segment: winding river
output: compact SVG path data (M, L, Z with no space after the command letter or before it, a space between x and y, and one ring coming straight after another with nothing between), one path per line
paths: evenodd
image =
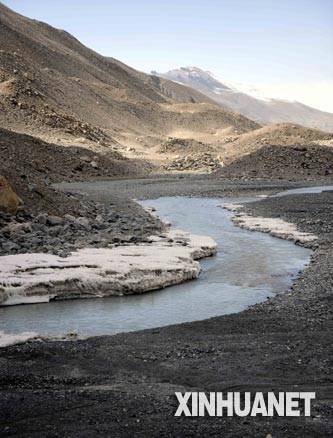
M229 199L174 197L165 197L142 202L146 206L154 207L160 217L169 221L175 227L198 234L208 235L214 238L218 244L218 252L216 256L201 261L202 271L199 279L179 285L141 295L56 302L8 307L0 308L0 330L8 333L37 332L42 335L61 335L74 331L83 336L89 336L131 331L202 319L241 311L252 305L284 291L289 287L297 274L309 262L311 251L287 241L281 240L264 233L248 231L234 226L230 219L232 214L219 206L224 202L233 202ZM238 203L246 200L238 199L234 201Z

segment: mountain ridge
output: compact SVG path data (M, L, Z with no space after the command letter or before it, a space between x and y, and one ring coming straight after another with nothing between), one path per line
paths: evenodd
M289 101L284 99L268 98L259 98L245 92L237 89L237 84L233 87L219 80L213 73L206 71L194 66L189 67L182 67L163 73L153 72L164 78L176 81L178 83L190 86L206 95L215 101L223 107L239 112L245 116L262 124L269 123L296 123L307 127L319 129L326 131L333 132L333 114L309 106L297 101Z
M259 127L257 123L229 110L223 110L212 99L193 89L162 78L145 74L134 69L113 58L107 58L86 47L66 31L56 29L49 25L20 15L0 3L0 38L2 42L0 61L0 92L1 98L0 126L42 137L48 129L53 141L64 134L80 137L86 137L86 131L92 132L88 140L107 143L107 136L111 144L127 143L129 135L132 141L137 135L168 135L174 131L185 130L207 130L232 127L242 132ZM178 104L187 104L180 112Z
M254 151L269 143L287 145L321 142L331 142L332 135L300 126L274 125L267 130L258 123L234 111L220 105L212 98L193 88L156 75L151 75L138 71L116 59L103 56L86 47L66 31L56 29L49 25L17 14L0 3L0 38L1 42L0 61L0 127L39 138L34 149L41 155L42 149L37 145L48 144L51 149L57 146L89 149L96 153L96 159L92 156L91 163L97 167L96 174L104 175L98 169L103 160L97 157L107 156L113 161L115 156L130 158L119 165L110 164L111 176L142 174L140 166L143 172L165 172L171 169L197 171L210 171L217 166L226 165L240 156ZM233 94L232 90L208 75L205 83L222 92ZM85 168L86 157L81 155L81 164L73 160L73 179ZM15 153L14 161L21 162L20 149L12 148L11 153ZM17 136L17 145L27 137ZM196 71L197 83L201 78L200 71Z

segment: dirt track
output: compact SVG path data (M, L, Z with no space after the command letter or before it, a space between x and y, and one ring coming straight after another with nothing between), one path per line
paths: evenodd
M302 230L316 233L319 237L310 265L300 276L290 291L240 313L197 322L138 332L71 342L33 342L0 350L0 436L57 436L86 437L107 436L118 437L175 436L264 437L270 433L274 437L328 437L332 431L332 391L329 360L332 342L332 332L329 328L333 286L332 282L333 262L333 192L316 195L301 195L267 199L247 207L257 214L271 216L279 215L297 224ZM186 391L316 391L317 395L310 418L224 418L177 418L173 416L177 405L174 390ZM223 193L241 193L240 188L230 183L218 190L218 182L207 182L203 179L183 180L179 191L179 182L146 180L140 184L131 182L113 183L113 188L99 190L99 198L106 199L125 190L128 196L149 197L164 195L188 194L217 196ZM255 185L245 184L246 193L251 193L264 183ZM273 189L274 183L268 183L265 191Z

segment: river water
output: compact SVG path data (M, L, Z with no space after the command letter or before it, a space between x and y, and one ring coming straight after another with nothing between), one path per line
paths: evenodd
M327 191L333 191L333 185L329 185L325 186L320 186L306 187L286 190L273 195L273 197L279 197L288 195L307 194L316 194L321 193Z
M60 335L73 331L84 336L111 334L161 326L189 321L200 320L210 317L238 312L245 309L250 305L263 301L268 297L284 291L291 285L293 279L304 266L309 262L311 251L295 245L291 242L275 238L265 233L247 231L234 226L230 219L233 214L219 207L222 202L232 202L231 198L225 199L174 197L166 197L142 202L145 206L155 207L158 215L167 220L175 227L198 234L208 235L214 238L218 244L218 255L201 260L202 272L198 279L161 290L140 295L67 301L6 307L0 308L0 330L9 333L19 333L25 331L37 332L42 335ZM238 198L237 203L244 201Z

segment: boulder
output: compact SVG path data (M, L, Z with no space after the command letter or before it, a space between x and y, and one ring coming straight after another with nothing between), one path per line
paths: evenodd
M46 221L47 224L51 226L55 226L62 225L64 222L64 220L60 217L52 215L48 215Z
M11 214L16 214L18 210L23 204L23 202L14 191L5 177L0 175L0 209Z

